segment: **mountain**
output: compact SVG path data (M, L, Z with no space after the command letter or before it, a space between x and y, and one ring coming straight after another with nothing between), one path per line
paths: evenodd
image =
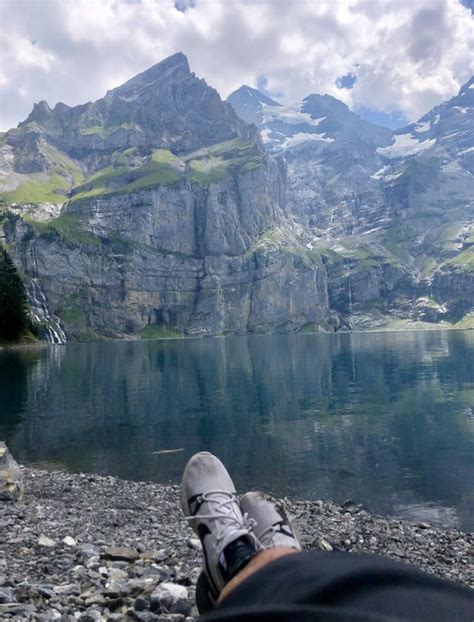
M177 53L97 101L71 108L58 104L51 110L45 102L36 105L26 121L2 136L0 197L3 202L3 240L22 271L34 314L50 325L57 342L64 327L69 337L88 338L142 335L185 334L199 335L296 330L306 323L330 325L326 278L321 258L305 259L271 242L274 227L287 231L287 246L302 249L298 234L292 230L285 214L286 192L285 168L266 154L255 127L241 121L228 103L221 101L216 91L192 73L184 56Z
M282 107L282 105L267 96L256 89L243 85L229 96L227 100L240 118L247 123L252 123L258 125L262 124L264 120L264 107Z
M313 94L294 105L283 105L244 85L223 102L217 92L191 72L186 56L179 52L92 102L73 107L37 103L26 120L0 137L0 240L21 271L32 311L54 341L109 337L208 335L329 330L420 325L469 325L474 305L473 260L473 80L469 81L454 98L429 112L416 123L395 132L364 121L334 97Z
M459 321L472 311L472 260L474 180L473 176L474 140L474 78L460 89L459 95L428 112L418 122L394 132L363 121L341 102L327 95L311 95L293 105L271 106L252 93L251 102L258 101L260 120L257 124L268 152L284 157L288 170L289 208L305 229L309 249L328 255L331 273L339 263L347 281L342 289L338 286L329 291L333 308L344 315L350 315L352 326L385 322L387 316L439 321L444 318ZM244 93L239 89L240 97L235 109L238 114L245 105ZM232 105L235 99L232 93L228 100ZM328 282L334 282L334 273Z

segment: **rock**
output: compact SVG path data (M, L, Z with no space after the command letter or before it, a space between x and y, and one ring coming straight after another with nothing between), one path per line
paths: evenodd
M0 441L0 502L4 501L9 502L18 501L23 496L23 482L20 468L11 455L5 443Z
M165 612L183 614L187 613L189 609L187 602L188 596L188 590L183 586L172 583L162 583L154 590L150 597L150 606L152 611Z
M12 589L3 587L4 588L0 588L0 603L11 603L17 600L16 599L14 595L14 594Z
M148 609L149 607L149 601L146 599L142 597L137 597L134 602L133 608L137 611L144 611Z
M341 509L345 512L349 512L351 514L356 514L360 512L362 508L362 505L358 504L357 504L353 501L349 499L348 499L341 505Z
M102 555L103 558L113 560L121 560L129 562L134 562L140 557L137 551L129 547L112 546L110 547L106 547Z
M9 614L15 616L24 616L24 619L31 619L31 616L35 613L36 609L33 605L26 604L8 603L0 604L0 619L3 617L1 616Z
M57 545L56 541L42 534L43 535L40 535L37 542L39 546L51 548L55 547Z
M44 622L51 622L57 620L61 620L62 616L60 612L56 609L52 609L44 613L40 614L39 613L36 617L37 620Z
M318 542L318 546L321 550L326 551L331 551L333 550L333 546L324 538L320 538Z
M188 541L189 546L196 551L201 552L202 550L202 545L199 539L195 538L190 538Z
M85 557L97 557L100 555L100 551L98 547L90 543L84 543L79 545L79 550L83 553Z
M62 541L66 546L73 547L77 545L77 544L76 540L73 537L69 536L65 536Z

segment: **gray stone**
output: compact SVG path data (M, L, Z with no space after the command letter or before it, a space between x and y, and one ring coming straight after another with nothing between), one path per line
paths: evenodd
M18 501L23 496L23 482L20 468L11 455L5 443L0 441L0 502L5 501L9 502L14 501Z
M38 545L43 547L50 548L56 547L57 545L56 541L49 537L42 534L41 534L38 539Z
M11 588L1 587L0 588L0 603L11 603L15 601L16 601L13 590Z
M112 546L110 547L106 547L102 555L103 558L113 560L121 560L129 562L134 562L139 558L139 554L136 550L129 547L119 546Z
M162 583L154 590L150 597L150 604L152 611L165 611L165 612L182 614L187 613L189 609L187 602L188 598L188 590L183 586L172 583Z

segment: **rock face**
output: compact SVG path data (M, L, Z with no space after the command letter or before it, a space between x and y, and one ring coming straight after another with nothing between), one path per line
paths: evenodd
M420 122L396 133L361 120L341 102L329 96L310 95L300 104L285 107L255 90L244 86L223 103L216 91L193 74L184 55L178 53L109 92L98 101L71 108L60 103L52 109L43 101L36 105L27 120L5 134L1 148L0 216L3 240L23 272L37 318L43 318L54 341L63 340L63 329L70 338L88 339L101 337L242 334L249 332L282 332L379 326L393 319L461 322L472 312L473 171L472 80L454 99L428 113Z
M19 467L9 452L4 442L0 442L0 502L9 501L17 501L23 496L23 484L21 472Z

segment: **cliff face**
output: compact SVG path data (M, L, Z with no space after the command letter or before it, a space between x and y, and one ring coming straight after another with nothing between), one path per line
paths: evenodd
M81 338L92 334L110 336L139 333L151 329L198 335L295 330L307 323L320 324L328 321L327 278L321 261L309 260L303 263L299 254L271 245L267 239L276 222L286 227L277 196L284 191L274 163L267 162L259 169L243 173L238 171L207 187L183 181L174 187L163 187L99 199L88 200L67 207L59 218L60 226L51 221L44 225L27 224L21 218L9 216L4 222L6 237L26 275L39 280L48 300L65 325L69 335ZM289 232L290 238L297 247L299 241Z
M332 97L309 96L300 106L282 106L253 90L243 90L230 101L261 127L249 125L203 81L191 73L185 56L176 54L106 94L103 99L73 108L58 103L53 110L44 102L37 104L26 121L3 136L0 151L0 213L3 240L23 273L35 313L53 326L52 334L78 338L133 336L242 334L248 332L276 332L382 326L395 319L460 322L472 311L472 197L474 193L471 159L472 124L462 124L459 115L473 115L470 85L460 94L465 112L458 112L459 101L448 102L399 134L364 122Z

